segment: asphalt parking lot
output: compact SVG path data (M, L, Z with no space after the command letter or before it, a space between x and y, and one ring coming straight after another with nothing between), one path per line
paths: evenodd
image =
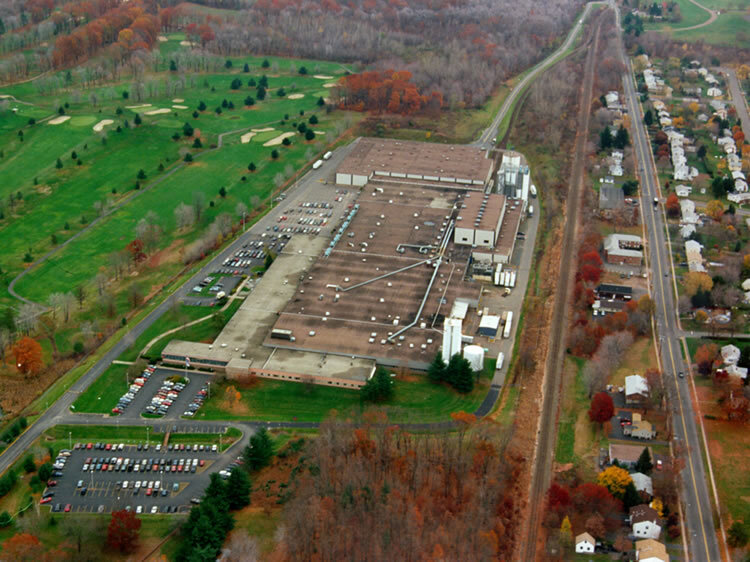
M139 419L146 406L150 404L151 400L158 391L164 380L175 375L186 376L190 381L180 393L169 409L168 413L160 419L177 419L182 416L187 406L204 384L214 379L212 375L198 373L190 371L186 374L177 370L156 368L153 374L146 382L125 411L119 417L124 420L131 419Z
M87 449L72 450L61 476L53 477L58 484L46 490L54 492L51 503L47 504L53 511L64 513L68 504L71 512L109 512L129 507L136 512L139 505L143 514L150 514L155 506L158 513L172 513L185 512L190 509L191 498L200 497L209 482L209 473L219 471L218 464L226 464L231 458L229 454L221 455L210 450L198 451L177 450L169 451L166 447L158 452L153 443L147 450L138 451L137 445L125 445L122 451ZM89 456L93 459L122 459L121 467L130 461L131 470L120 470L115 462L115 470L81 471ZM184 467L189 463L193 466L196 459L195 472L186 472ZM136 491L135 481L142 483ZM152 494L146 494L150 484ZM135 464L139 464L139 471L135 471ZM160 490L167 490L166 496ZM85 495L80 494L85 487ZM156 463L158 470L153 469Z

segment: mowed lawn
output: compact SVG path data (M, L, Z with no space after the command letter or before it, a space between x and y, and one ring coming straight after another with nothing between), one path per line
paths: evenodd
M750 521L750 471L746 469L750 455L750 437L744 424L715 420L704 420L705 425L709 438L709 446L712 465L726 527L730 527L732 521Z
M682 41L689 41L704 40L706 43L716 45L730 45L739 48L750 48L750 20L747 15L740 13L733 12L731 13L722 13L715 22L707 26L695 30L682 32L677 30L673 31L672 35L675 40Z
M226 389L232 385L231 381L217 385L212 385L212 396L196 414L195 419L233 419L319 422L335 412L342 417L357 416L363 412L359 391L322 386L269 380L260 378L249 388L241 390L241 404L236 408L226 401ZM434 385L428 382L425 377L410 377L409 380L395 379L394 388L394 397L391 402L378 406L387 412L389 420L395 422L428 422L449 421L451 413L461 411L473 413L483 400L488 390L489 382L484 380L469 395L461 395L445 385ZM364 409L370 408L366 403Z
M0 185L0 198L21 191L22 198L0 221L1 266L11 277L22 270L26 252L36 259L96 218L96 205L110 205L129 197L127 204L75 242L19 285L18 291L42 302L51 293L89 282L100 268L107 265L108 255L123 248L134 236L135 225L149 210L158 213L164 233L162 248L186 233L175 233L173 209L180 203L190 203L194 192L201 191L210 202L223 186L230 194L207 211L201 225L186 236L188 243L221 212L232 213L239 200L250 207L250 201L265 200L275 188L273 178L290 167L296 170L324 147L322 133L308 143L300 133L293 137L291 147L263 147L263 141L290 131L316 113L320 123L308 127L321 133L332 131L339 114L328 115L317 104L319 97L326 95L325 79L296 75L270 75L267 98L246 109L245 96L256 97L255 87L246 86L251 77L259 81L261 74L258 61L251 73L236 72L193 76L194 85L167 96L164 91L144 99L121 99L122 92L131 90L129 83L92 89L97 97L97 104L69 99L66 113L73 118L57 126L44 123L28 125L29 117L57 116L56 108L26 84L1 90L37 105L10 104L19 111L2 113L10 119L0 119L0 175L10 180ZM275 130L241 145L240 134L228 135L224 149L208 152L220 133L271 127ZM190 122L202 140L203 148L193 148L191 139L171 140L175 132L181 133L184 122ZM181 168L147 194L135 190L136 175L142 168L148 177L140 182L142 188L175 170ZM93 132L93 125L104 118L114 121L100 133ZM235 109L223 108L220 115L213 111L225 100L233 102ZM195 163L185 167L181 161L187 151L195 157ZM208 108L195 119L192 115L202 100ZM235 77L242 79L242 89L230 90L230 84ZM145 115L157 109L170 109L168 114ZM139 127L132 125L137 111L143 124ZM253 161L258 170L251 174L246 167ZM270 158L274 148L281 153L277 161ZM279 88L286 89L284 97L276 96ZM22 128L24 134L23 143L16 133ZM70 156L75 149L80 165ZM301 99L288 99L292 94L302 95ZM150 107L127 109L145 103ZM64 168L55 167L58 156ZM179 110L172 105L187 106Z

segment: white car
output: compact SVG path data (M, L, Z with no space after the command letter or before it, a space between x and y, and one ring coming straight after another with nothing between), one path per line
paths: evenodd
M141 514L143 511L143 506L140 505L136 507L136 512L137 514Z
M154 484L154 489L159 490L160 486L160 481L155 481Z
M124 481L122 485L122 489L127 489L129 484L129 481Z
M156 514L158 512L158 508L155 504L151 509L151 514Z
M142 486L141 485L140 481L135 481L134 487L136 488L134 489L138 489Z
M155 450L158 452L160 452L162 447L161 444L157 444Z
M213 452L217 452L218 448L219 447L215 444L213 444L211 448L212 453Z

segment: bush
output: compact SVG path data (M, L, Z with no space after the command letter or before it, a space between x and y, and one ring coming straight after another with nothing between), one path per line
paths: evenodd
M26 473L31 473L35 472L37 468L32 455L27 455L23 462L22 467Z
M10 526L12 523L12 517L7 511L3 511L0 515L0 528L4 528Z

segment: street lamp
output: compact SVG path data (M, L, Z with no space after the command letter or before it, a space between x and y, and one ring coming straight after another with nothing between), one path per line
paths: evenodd
M69 449L72 449L72 433L73 432L69 431Z
M148 426L146 426L147 438L147 447L149 444L149 435L150 427Z
M211 381L208 381L207 386L208 384L208 398L210 401L210 395Z

